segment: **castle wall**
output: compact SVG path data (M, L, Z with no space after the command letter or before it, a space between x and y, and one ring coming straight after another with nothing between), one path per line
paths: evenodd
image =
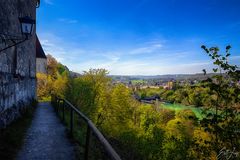
M26 41L14 47L8 49L0 53L0 128L2 128L21 115L21 111L30 104L32 100L36 98L36 39L35 28L34 31L33 36ZM0 38L0 49L1 49L13 43L8 39L16 37L20 39L24 38L21 32L20 23L18 17L29 16L33 19L36 19L36 8L37 0L0 0L0 36L3 38ZM6 39L3 41L1 40Z

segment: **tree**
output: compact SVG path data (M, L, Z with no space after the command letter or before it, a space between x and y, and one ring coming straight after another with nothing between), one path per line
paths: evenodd
M209 108L205 110L204 115L205 113L205 118L201 122L202 126L206 129L204 130L208 132L215 135L213 143L214 149L217 153L224 147L228 148L230 150L240 150L240 141L239 143L240 136L237 132L240 128L240 117L239 113L240 109L239 100L240 90L238 84L240 77L240 72L236 65L231 65L228 60L230 56L230 46L227 46L226 49L225 54L219 54L220 50L216 47L212 47L208 49L206 46L202 46L202 49L212 58L213 62L217 67L212 70L219 74L210 79L205 80L202 87L208 86L214 94L211 99L211 102Z
M37 80L37 97L42 100L43 99L49 97L51 95L52 83L52 79L47 76L47 74L42 73L38 73L36 74Z
M166 127L165 130L166 130L165 134L165 138L163 144L163 159L180 159L178 160L185 159L189 159L188 154L187 152L190 147L192 140L194 130L194 126L192 122L188 120L177 118L168 122Z
M130 127L131 129L134 124L134 107L132 104L134 103L134 99L132 98L129 90L125 85L121 84L117 84L117 85L113 87L111 94L111 98L109 107L108 112L109 110L109 118L105 120L108 122L105 122L110 130L111 134L115 135L115 136L120 134L123 132L127 132Z
M57 77L57 67L58 63L56 59L50 55L48 53L47 58L47 74L51 76L52 78L56 79Z
M50 55L47 55L47 74L41 73L37 73L37 89L38 87L37 94L38 98L42 100L50 100L51 95L53 94L55 95L63 98L69 79L69 71L68 69L58 62L57 62L55 58Z

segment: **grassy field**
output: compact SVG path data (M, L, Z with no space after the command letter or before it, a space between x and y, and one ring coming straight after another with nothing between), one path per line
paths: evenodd
M175 104L165 103L160 105L162 106L160 107L167 109L175 110L177 112L181 110L189 109L193 111L195 114L197 118L202 119L203 117L201 112L201 108L197 108L192 106L187 106L179 104Z
M133 80L131 81L133 85L139 84L140 83L141 84L146 82L143 80Z

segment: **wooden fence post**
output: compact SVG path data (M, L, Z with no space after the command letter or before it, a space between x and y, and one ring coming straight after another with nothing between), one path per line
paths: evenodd
M86 157L83 159L88 160L89 153L90 143L91 134L91 130L89 126L87 126L86 142L85 147L85 153L84 157Z

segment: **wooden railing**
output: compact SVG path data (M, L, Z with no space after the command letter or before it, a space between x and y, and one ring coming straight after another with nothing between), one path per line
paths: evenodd
M52 102L55 109L58 114L61 114L62 120L65 122L67 112L66 111L67 108L70 109L69 115L67 116L70 116L68 124L69 124L70 133L73 137L74 128L74 124L76 125L78 125L74 123L74 116L75 114L84 121L84 122L87 126L86 136L84 148L84 159L87 160L89 159L90 146L90 142L91 136L92 134L97 140L103 149L108 158L112 160L121 160L120 156L115 151L110 144L102 134L95 126L92 121L81 112L67 100L55 97L52 96Z

